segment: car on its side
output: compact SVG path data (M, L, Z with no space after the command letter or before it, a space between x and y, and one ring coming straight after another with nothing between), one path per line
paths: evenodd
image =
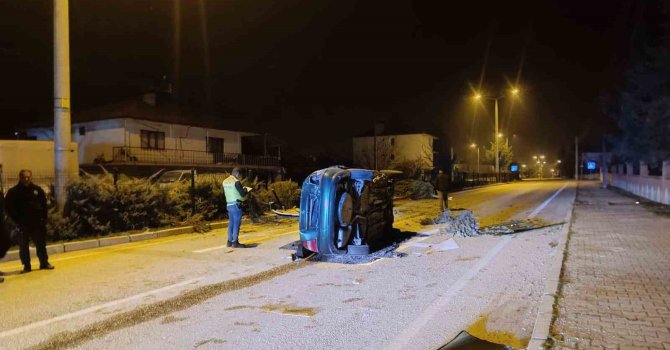
M347 254L362 255L370 253L370 244L383 240L387 235L391 234L393 222L393 183L387 175L379 171L363 169L350 169L339 165L316 171L307 177L303 183L300 202L299 231L301 243L295 254L300 258L313 252L323 255Z

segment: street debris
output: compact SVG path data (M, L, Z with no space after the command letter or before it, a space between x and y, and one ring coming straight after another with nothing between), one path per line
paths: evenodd
M418 242L412 244L412 247L421 248L432 248L432 250L437 251L444 251L458 249L460 248L453 238L451 238L443 242L435 244Z
M479 224L477 219L470 210L465 210L457 214L452 211L447 209L442 212L437 218L433 220L433 224L440 224L439 233L449 235L453 237L473 237L479 235Z
M501 235L510 234L565 224L563 222L555 223L548 223L538 218L517 220L509 221L480 228L477 217L476 218L470 210L463 210L458 215L451 210L446 209L436 219L425 219L421 220L421 225L439 225L439 233L456 237L474 237L485 234L488 235Z
M385 258L393 258L404 257L408 254L394 251L399 247L399 243L394 243L386 247L366 255L354 255L346 254L328 255L318 254L312 261L318 261L334 263L349 264L356 264L369 263L378 259Z
M471 335L466 331L461 331L454 339L445 345L439 348L438 350L472 350L513 350L514 348L506 345L498 344L494 343L484 340L478 338Z
M555 223L548 223L542 220L535 218L531 219L515 220L497 224L491 225L484 227L480 229L480 234L503 235L544 228L563 224L563 222Z

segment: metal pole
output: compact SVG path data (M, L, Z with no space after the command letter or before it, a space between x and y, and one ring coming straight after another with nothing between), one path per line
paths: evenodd
M579 169L578 164L578 137L575 137L575 175L575 180L579 180L579 176L578 169Z
M70 152L71 134L70 95L69 39L68 0L54 0L54 138L55 160L55 179L56 203L59 211L63 209L65 203L66 187L70 173L68 160Z
M499 129L498 131L499 124L498 109L498 98L495 98L495 133L494 137L495 147L495 171L497 175L499 172L499 157L498 138Z
M479 175L480 171L480 147L477 147L477 172Z
M180 83L180 66L181 44L181 11L180 4L181 0L173 0L173 61L172 84L172 95L175 101L177 101L179 97Z

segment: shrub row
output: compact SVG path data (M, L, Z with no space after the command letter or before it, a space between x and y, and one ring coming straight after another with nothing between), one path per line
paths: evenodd
M48 235L50 240L68 240L81 237L100 236L115 232L120 232L186 224L196 225L201 222L221 219L226 216L226 202L221 182L214 178L200 177L192 189L190 183L183 182L164 187L145 179L122 178L115 185L111 176L90 176L73 182L67 187L67 201L62 215L54 210L50 212L48 223ZM245 210L259 215L270 208L267 203L276 201L273 189L285 207L293 207L299 203L300 189L297 183L289 181L280 181L266 185L257 181L244 179L243 185L256 188Z

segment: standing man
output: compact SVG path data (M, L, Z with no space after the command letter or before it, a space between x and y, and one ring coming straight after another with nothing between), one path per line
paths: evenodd
M4 257L9 249L11 245L11 241L9 237L9 234L7 230L5 219L5 206L4 191L0 187L0 259ZM0 270L0 283L5 281L2 276L3 274Z
M450 178L448 174L442 170L439 170L436 180L436 189L438 194L438 198L440 202L441 211L448 209L448 192L450 185Z
M33 240L40 263L40 269L46 269L51 270L55 267L49 263L46 248L46 237L47 207L46 196L43 190L38 186L32 183L32 171L24 169L20 171L19 176L20 178L19 183L8 191L6 199L6 209L8 214L18 226L20 230L19 239L19 253L21 261L24 266L22 273L26 273L31 271L29 244L29 240Z
M248 248L249 246L245 244L239 243L238 238L243 213L241 207L241 203L245 200L248 193L252 188L242 186L239 180L239 170L237 167L232 170L231 175L227 178L222 183L226 199L227 209L229 218L228 231L228 237L227 246L234 248Z

